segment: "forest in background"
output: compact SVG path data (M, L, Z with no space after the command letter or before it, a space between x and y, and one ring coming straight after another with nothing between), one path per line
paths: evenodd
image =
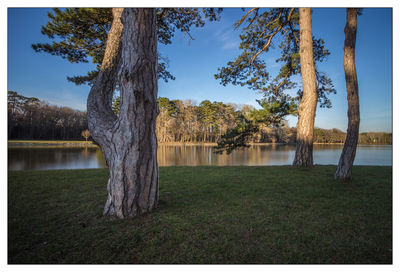
M15 140L19 139L30 140L82 140L81 132L87 128L87 121L86 112L75 110L68 107L61 107L52 105L33 97L26 97L12 91L8 91L8 140Z
M215 102L205 100L198 104L192 101L171 100L162 96L157 100L160 111L157 119L156 128L158 143L217 143L228 130L236 127L244 118L250 119L258 112L254 107L247 105L239 105L231 103ZM81 132L87 129L86 112L72 109L68 107L63 107L52 105L33 97L26 97L12 91L8 91L8 140L83 140ZM263 126L249 138L249 143L296 143L296 127L288 127L288 122L284 121L279 124ZM314 128L314 143L345 143L346 133L338 129L330 129ZM392 144L392 133L376 132L359 133L358 144ZM113 105L114 110L118 115L119 99L115 98Z

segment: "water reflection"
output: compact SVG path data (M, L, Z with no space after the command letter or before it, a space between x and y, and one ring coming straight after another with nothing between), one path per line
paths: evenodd
M49 148L17 147L8 147L8 170L34 170L57 169L69 169L92 168L101 168L106 167L100 148L79 147L75 148L70 147L66 148L60 147L55 148L53 147Z
M247 149L238 150L229 155L225 154L219 155L215 154L213 148L209 146L167 146L159 146L158 151L158 161L160 166L171 166L175 165L179 166L188 165L186 166L207 165L216 165L220 166L227 165L254 165L287 164L286 162L290 159L293 147L286 145L253 146Z
M218 155L213 152L213 147L207 146L172 146L160 145L158 149L158 158L159 166L183 166L212 165L222 166L235 165L290 165L293 161L295 150L295 145L265 145L253 146L247 149L238 150L233 152L229 155L226 154ZM36 148L38 147L8 147L8 170L33 170L58 169L102 168L106 166L100 149L95 147L78 147L74 148L54 147ZM392 146L377 146L366 145L358 147L355 162L356 165L392 165ZM337 164L343 145L314 145L314 164Z

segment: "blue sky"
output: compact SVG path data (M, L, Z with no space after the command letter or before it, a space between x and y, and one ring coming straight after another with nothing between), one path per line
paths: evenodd
M176 77L176 81L159 82L159 96L167 97L171 99L191 99L199 102L206 100L256 105L255 101L263 96L245 87L223 86L213 78L218 69L239 54L239 31L235 31L231 25L244 13L239 8L228 8L223 11L220 22L206 23L204 28L195 29L190 33L196 40L188 42L188 38L180 33L176 33L173 43L167 46L160 45L159 50L163 56L169 58L169 71ZM65 77L84 74L93 68L94 64L72 64L62 58L43 53L36 53L31 48L31 43L48 42L47 38L40 33L41 27L48 21L47 12L52 9L34 8L8 8L8 90L12 90L26 96L33 96L53 104L67 106L86 111L86 100L90 88L86 86L78 86L67 81ZM374 8L366 8L358 19L358 30L356 48L356 62L359 84L361 122L360 131L392 131L392 9ZM320 68L332 78L337 94L331 95L332 109L322 109L318 107L315 126L328 129L336 127L346 132L347 124L347 106L343 62L344 31L346 11L342 8L315 8L312 15L313 31L314 36L323 38L331 54L326 62L319 64ZM297 118L289 117L289 126L296 126ZM272 75L277 72L278 67L272 62L270 67ZM264 57L273 61L277 52L272 52Z

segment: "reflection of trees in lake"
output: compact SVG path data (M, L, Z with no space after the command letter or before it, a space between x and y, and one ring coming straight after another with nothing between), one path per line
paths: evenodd
M294 157L295 145L256 145L247 149L237 150L228 155L225 154L221 155L214 154L212 146L183 146L159 145L158 152L158 161L160 166L189 165L187 166L206 165L215 165L219 166L228 165L289 165ZM106 165L100 149L88 147L86 148L39 148L13 147L8 149L8 170L15 170L63 169L90 168L104 168ZM375 146L367 145L360 145L357 150L357 154L355 164L362 165L392 165L391 161L392 155L392 146L387 146L379 145ZM336 164L340 155L342 145L327 144L318 144L314 146L314 159L316 164Z
M158 160L159 166L179 166L214 165L218 166L231 165L290 165L294 157L295 149L295 145L277 145L254 145L249 148L236 150L229 155L225 153L220 155L215 154L212 146L202 145L193 146L189 145L158 145ZM379 165L391 165L391 146L374 146L367 145L358 147L358 160L355 161L360 164ZM320 164L336 164L342 148L341 144L316 144L314 147L315 163ZM100 149L97 153L105 166ZM376 158L380 158L377 162Z
M264 165L272 162L278 164L286 162L288 160L290 155L289 150L294 150L294 147L285 145L252 146L247 149L240 149L235 151L228 155L226 153L219 155L215 154L213 146L176 146L160 145L158 149L158 160L159 166L186 165L221 165Z
M90 154L88 148L86 147L84 148L83 148L81 153L83 158L88 158Z
M9 169L13 170L26 169L41 169L41 166L44 165L53 164L58 162L62 163L63 158L59 152L54 152L54 149L50 149L40 148L41 149L28 148L24 149L20 148L8 148L8 165Z
M33 148L8 148L8 170L29 170L52 169L67 169L90 168L94 168L105 167L105 164L99 148ZM100 156L96 153L100 152Z

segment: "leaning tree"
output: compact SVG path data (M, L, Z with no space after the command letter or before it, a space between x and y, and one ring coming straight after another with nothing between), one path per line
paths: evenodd
M346 25L344 30L345 34L344 53L344 67L346 84L348 105L348 126L346 138L337 169L334 175L335 179L346 179L350 178L353 164L355 158L359 132L360 116L359 107L358 84L355 61L355 49L357 29L357 15L358 11L357 8L348 8L347 11Z
M65 58L72 62L87 62L90 56L98 68L84 76L79 76L68 79L77 84L88 83L92 85L87 104L88 125L93 138L100 146L109 169L110 177L107 184L108 198L104 208L104 215L122 218L132 217L152 211L158 204L158 183L157 144L155 132L156 117L158 113L157 100L157 76L166 79L174 79L166 70L166 64L158 61L157 42L170 44L175 30L179 30L188 34L191 26L204 26L204 17L212 21L218 19L221 9L199 9L177 8L155 9L131 8L127 9L116 8L112 9L54 9L55 14L49 13L50 22L42 28L42 33L53 39L58 38L50 44L36 44L32 46L36 51L45 52ZM114 114L112 104L115 88L119 88L121 94L119 115Z
M236 28L241 28L240 45L241 54L233 61L228 62L226 67L221 68L215 76L224 86L229 83L234 85L247 86L251 89L262 92L265 100L259 104L265 105L275 102L275 105L282 105L286 114L293 113L293 103L299 104L296 112L299 116L297 130L297 143L296 152L293 164L300 166L309 166L313 164L312 149L312 142L314 126L315 110L318 100L321 107L330 107L331 103L326 94L335 93L332 82L326 75L315 68L315 63L323 61L330 53L324 46L324 40L313 38L311 28L311 10L307 8L274 8L265 10L258 8L253 8L246 12L244 16L235 24ZM264 56L277 44L280 50L280 57L275 60L281 64L280 70L274 78L270 79L270 70ZM232 133L224 138L225 143L221 142L219 146L221 150L224 147L244 146L241 143L250 132L245 129L239 129L236 133ZM299 87L294 78L301 73L303 80L303 89L297 92L297 96L289 95L287 91ZM252 129L257 129L252 126L246 126Z

